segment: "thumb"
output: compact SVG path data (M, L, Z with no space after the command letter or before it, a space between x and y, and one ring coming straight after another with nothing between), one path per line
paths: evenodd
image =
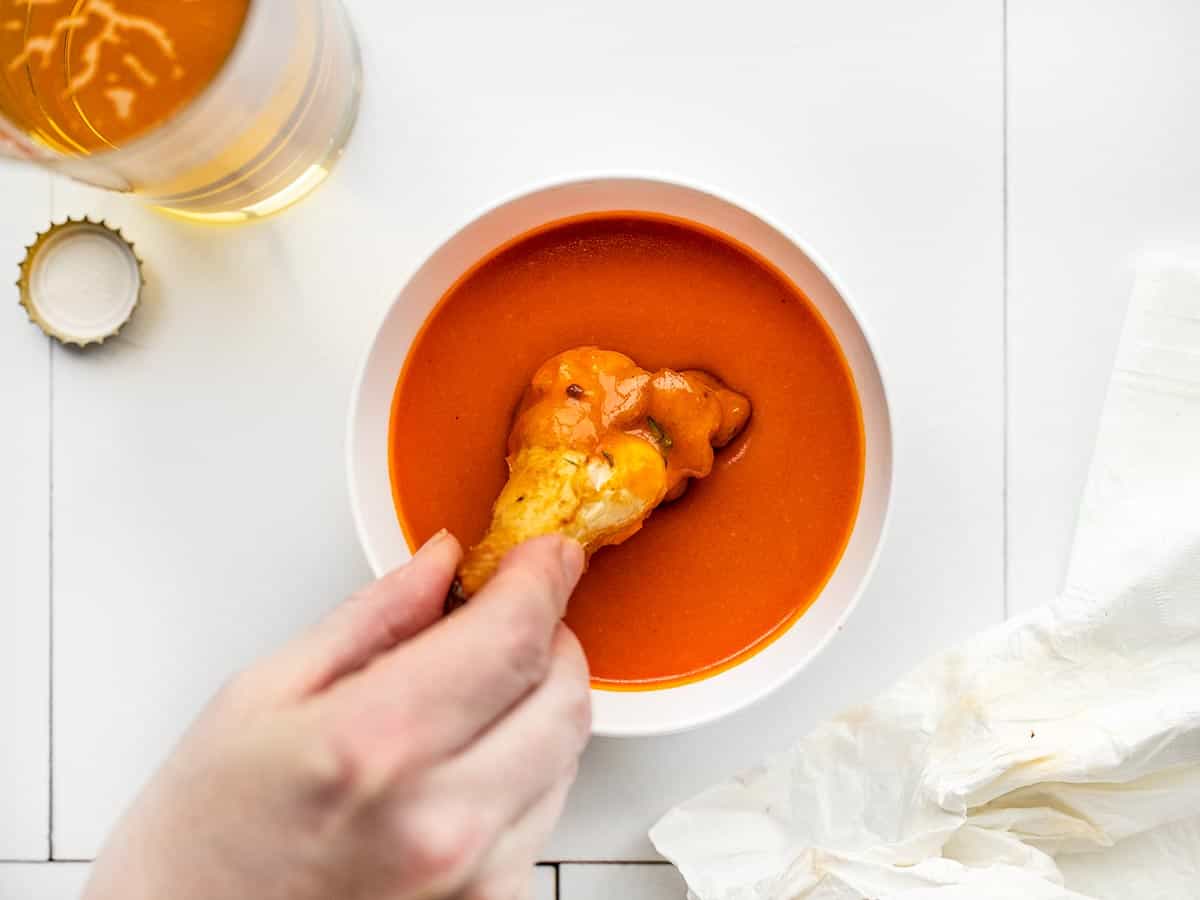
M441 617L445 598L462 553L458 540L443 529L425 543L408 563L360 590L333 610L321 621L262 663L262 674L277 698L300 697L318 693L347 674L362 668L377 655L425 629Z

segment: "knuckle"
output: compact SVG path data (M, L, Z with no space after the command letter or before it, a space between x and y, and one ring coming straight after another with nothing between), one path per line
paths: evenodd
M486 832L478 815L458 813L454 814L442 811L437 815L411 817L400 826L399 843L405 866L416 883L450 884L471 869L487 848Z
M350 800L356 800L370 792L367 787L371 780L367 775L367 767L355 746L335 735L315 737L306 742L301 755L302 778L308 795L316 800L320 806L339 806Z
M301 732L302 766L309 795L321 801L321 806L342 809L363 809L384 795L390 786L405 774L405 769L397 760L403 757L402 749L389 742L386 756L381 750L382 744L376 732L365 726L360 717L342 710L325 707L314 710Z
M550 666L550 629L543 609L534 604L522 603L515 606L506 623L502 637L504 662L523 684L536 684L544 678Z
M526 686L536 685L544 679L549 667L549 655L545 640L540 639L532 630L510 634L505 652L505 662L509 670L520 684Z

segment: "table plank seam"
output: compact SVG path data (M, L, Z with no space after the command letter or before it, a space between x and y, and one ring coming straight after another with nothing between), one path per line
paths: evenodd
M1002 223L1001 239L1002 271L1001 275L1002 309L1001 349L1002 399L1001 419L1002 427L1002 507L1001 540L1002 566L1001 578L1003 619L1008 620L1010 607L1009 592L1009 531L1010 525L1009 490L1010 460L1009 456L1010 434L1009 395L1009 338L1010 326L1009 303L1009 226L1009 31L1008 0L1001 0L1001 40L1002 48L1001 71L1001 123L1002 159L1001 174L1002 196L1001 201Z
M54 786L55 766L54 701L55 697L54 660L54 446L54 365L55 353L53 341L48 339L48 370L47 385L49 413L48 418L48 551L47 555L48 569L47 595L48 621L47 675L49 680L47 697L48 709L47 725L48 729L47 816L47 856L50 861L54 861ZM53 212L53 179L51 179L51 209Z
M54 579L55 572L54 557L54 497L55 429L54 376L55 348L53 339L47 338L47 403L48 407L47 438L47 618L47 667L48 671L47 714L48 744L46 849L48 861L54 862L54 790L55 768L55 736L54 729L55 669L54 650L55 636L54 603L55 590ZM47 175L47 181L49 210L52 221L55 215L56 197L56 181L54 175Z
M671 862L661 859L628 858L612 859L598 859L572 858L569 859L542 860L537 864L548 866L558 867L572 865L603 866L673 866Z

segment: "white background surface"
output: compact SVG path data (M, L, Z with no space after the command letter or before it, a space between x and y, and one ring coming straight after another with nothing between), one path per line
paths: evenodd
M57 862L53 863L0 863L0 896L6 900L75 900L79 895L86 880L89 868L86 864Z
M49 478L50 425L49 350L46 340L28 323L12 295L0 332L0 567L0 611L0 723L0 859L45 859L48 853L50 585ZM49 215L50 191L48 179L6 167L0 169L0 197L4 198L0 223L0 241L18 261L35 228ZM15 265L8 272L2 281L16 281Z
M1010 551L1008 559L1010 611L1018 612L1048 600L1061 585L1074 522L1138 254L1177 251L1200 257L1200 124L1183 112L1200 101L1200 66L1194 38L1200 33L1200 5L1179 0L1127 4L1114 0L1060 0L1054 3L1009 0L1009 523Z
M366 56L366 92L359 128L331 181L302 206L269 223L220 231L169 221L127 200L56 181L35 171L0 166L0 253L12 260L48 215L106 215L136 241L150 280L144 306L120 339L85 355L53 349L14 307L0 320L0 543L5 576L0 651L0 859L47 858L90 859L111 822L199 706L230 671L281 640L368 576L351 528L342 467L343 418L354 370L387 303L425 254L484 205L540 181L583 172L629 169L678 175L746 201L810 242L839 274L880 346L897 422L897 487L891 533L875 580L846 629L797 681L752 710L688 736L593 743L548 860L653 860L645 828L672 803L796 739L821 718L870 695L932 650L1051 596L1059 582L1136 253L1193 244L1200 231L1197 10L1185 0L1142 3L1004 0L745 2L735 8L677 0L548 5L532 0L412 5L350 0ZM664 867L569 866L560 869L561 897L678 898L683 893ZM26 886L32 868L0 868L0 898L42 896ZM50 700L49 622L53 622L53 704Z

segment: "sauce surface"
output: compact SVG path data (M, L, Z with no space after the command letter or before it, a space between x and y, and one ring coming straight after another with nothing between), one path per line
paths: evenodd
M597 687L653 688L704 677L755 652L803 612L821 590L840 558L855 520L863 478L864 442L859 404L847 363L824 321L797 288L753 252L701 226L661 217L613 213L555 223L510 243L472 269L442 298L414 343L397 386L392 409L390 459L396 511L411 543L419 544L444 525L468 544L480 539L507 474L504 461L513 412L532 374L549 358L569 347L595 345L625 352L647 368L704 369L749 397L755 410L746 430L718 455L710 477L694 483L680 500L658 507L633 539L597 553L571 601L566 620L582 641Z

